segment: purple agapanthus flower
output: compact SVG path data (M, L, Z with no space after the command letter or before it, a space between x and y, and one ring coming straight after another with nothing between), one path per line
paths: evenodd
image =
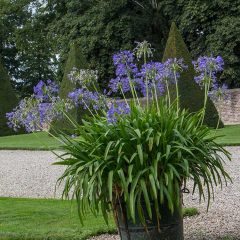
M131 89L129 79L128 77L116 77L115 79L111 79L109 83L109 88L110 86L111 91L115 93L120 92L121 88L124 93L125 93L130 91Z
M98 110L102 108L100 107L104 107L105 103L104 104L104 99L99 93L90 91L84 88L80 88L75 90L74 91L69 93L68 96L74 103L77 106L81 106L85 109L91 109Z
M21 100L18 106L11 112L6 114L8 121L8 125L16 131L20 128L25 128L27 132L32 132L43 129L43 127L47 126L56 118L62 116L62 110L67 111L72 108L70 104L60 99L57 95L59 88L57 84L50 80L45 83L41 80L34 88L34 93L31 97Z
M121 51L116 54L113 55L113 62L115 66L119 65L120 64L126 64L133 63L135 58L134 59L134 55L131 51L127 50L123 50L125 51Z
M130 92L131 88L130 87L130 80L132 83L135 76L138 72L138 68L134 61L135 60L134 55L131 51L127 51L125 50L113 55L113 62L116 68L116 78L110 80L109 87L113 93L120 92L120 90L124 92L124 93L129 92Z
M148 87L149 94L151 94L151 91L154 91L155 87L158 94L162 95L164 92L165 86L164 88L164 83L162 78L164 69L164 65L162 63L158 62L149 62L151 63L144 64L141 69L139 73L138 72L137 77L139 77L139 80L137 80L138 85L137 88L139 87L143 95L146 96L146 88ZM146 80L148 83L147 87L146 85Z
M200 57L196 60L198 61L193 61L193 63L195 70L198 74L194 79L195 79L196 83L197 83L201 86L203 86L206 79L207 78L211 80L211 85L216 83L217 78L216 75L219 72L223 71L224 63L224 61L222 57L219 56L215 57L217 58L204 56L205 57Z
M107 113L107 119L109 123L113 123L117 122L117 119L122 115L126 115L130 113L130 109L129 105L124 102L115 102L111 104Z
M41 80L34 88L34 94L37 99L41 99L45 101L47 101L53 96L58 94L59 90L59 85L54 82L50 80L47 80L47 83L45 83Z
M226 89L227 91L228 87L226 84L224 84L221 86L217 85L219 84L214 84L212 89L213 90L209 91L208 95L213 101L217 102L223 100L227 100L229 96L228 95Z

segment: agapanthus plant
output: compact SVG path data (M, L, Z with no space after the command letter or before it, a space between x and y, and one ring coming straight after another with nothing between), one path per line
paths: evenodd
M198 75L194 78L196 82L200 85L200 87L204 89L205 96L204 99L202 114L202 123L204 120L205 113L207 102L207 96L210 92L210 96L214 97L213 96L213 94L216 93L215 91L211 92L218 85L217 82L217 73L221 72L223 69L224 63L223 58L219 56L215 57L217 58L204 56L205 57L200 57L196 60L198 61L193 61L193 63L195 70Z
M59 86L55 83L48 79L47 83L40 81L34 88L34 92L32 96L24 99L20 101L19 105L11 112L7 113L6 116L8 119L8 125L16 131L21 128L25 128L26 132L33 132L48 129L52 121L57 118L61 118L64 112L66 112L71 109L72 109L72 105L70 101L61 99L58 95L59 90Z
M142 224L146 224L146 219L156 218L161 223L161 206L165 202L172 213L178 210L181 204L181 190L190 178L194 183L194 191L198 188L200 198L207 198L208 205L215 185L221 185L230 179L223 166L223 156L229 159L229 153L214 141L216 137L212 137L210 129L202 124L205 110L192 114L179 107L179 99L178 82L182 71L185 71L187 67L182 59L170 59L164 63L148 61L151 51L149 44L145 43L137 47L135 54L130 51L121 51L113 55L113 62L116 69L116 77L111 80L109 84L110 93L117 93L121 95L121 99L111 99L108 94L101 93L96 87L96 72L91 70L74 70L69 77L78 84L77 88L68 95L71 102L88 110L93 117L84 120L82 125L78 127L79 138L74 138L64 135L60 136L63 146L64 154L59 156L61 160L59 164L68 166L60 179L65 182L64 195L76 199L78 203L80 219L84 216L85 210L89 208L94 212L102 212L106 220L108 211L112 209L116 211L116 205L123 205L128 216L134 223L138 215ZM203 109L205 109L208 93L215 81L216 73L222 69L223 63L219 56L217 59L204 57L199 59L195 64L199 76L197 80L205 90L205 98L203 102ZM34 100L42 102L45 97L41 98L44 94L40 87ZM38 109L39 119L46 115L45 111L49 104L40 106L41 114ZM170 99L170 87L176 91L176 99ZM9 118L12 123L14 118L10 113ZM143 64L137 61L143 56ZM147 216L143 209L144 205L147 210ZM205 185L207 192L203 191ZM15 111L17 117L19 112Z

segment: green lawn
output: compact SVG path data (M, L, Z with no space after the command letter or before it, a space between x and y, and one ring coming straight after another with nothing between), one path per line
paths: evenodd
M42 199L42 200L33 199L0 198L0 239L9 240L76 240L82 240L92 235L96 235L100 233L115 232L115 227L112 219L108 227L101 216L95 217L90 213L88 214L83 227L81 226L76 212L76 206L69 201L53 200Z
M26 134L12 136L2 137L0 137L0 149L15 149L36 150L50 150L57 149L60 145L60 143L55 139L44 132L40 132L36 133ZM239 145L240 147L240 125L234 125L230 126L226 126L225 128L217 130L216 134L220 136L217 142L225 146L235 146ZM215 134L215 130L212 130L213 134Z
M34 150L50 150L58 148L60 144L57 140L50 136L45 132L36 132L38 133L25 134L9 136L4 137L0 137L0 149L15 149Z
M111 217L108 226L105 223L102 216L95 217L94 215L89 212L86 217L84 222L84 226L81 225L78 218L76 204L69 201L46 199L30 199L8 198L0 198L0 239L3 240L84 240L91 236L103 233L112 233L117 231L113 220ZM190 217L198 214L198 210L195 208L185 208L183 214L186 216Z
M217 141L219 143L225 146L240 146L240 125L231 125L227 126L226 126L222 129L218 129L217 132L217 136L220 136ZM212 131L215 132L215 130Z

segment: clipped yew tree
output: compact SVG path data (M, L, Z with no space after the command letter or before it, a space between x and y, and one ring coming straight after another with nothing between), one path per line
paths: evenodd
M6 113L12 111L14 107L16 107L18 100L15 94L10 82L10 78L6 70L0 60L0 136L4 136L8 135L17 134L7 126L7 122Z
M68 93L75 89L76 88L76 84L70 81L69 76L68 78L69 73L74 69L72 68L82 69L86 69L87 67L87 63L86 59L82 53L80 48L77 43L72 43L70 47L70 49L67 60L65 66L63 78L61 82L60 88L59 95L62 99L66 99L68 97ZM50 132L57 132L61 131L66 133L73 134L74 132L74 128L73 126L66 117L64 117L52 123L52 128L51 126ZM83 114L84 114L82 110L76 108L72 110L67 114L71 115L71 119L78 123L81 123L81 119Z
M169 35L163 57L163 62L170 58L182 58L187 66L188 64L188 69L182 72L179 82L180 107L187 109L191 112L196 112L200 110L203 106L204 96L204 91L200 87L194 80L194 74L195 72L190 53L175 23L172 23ZM208 97L206 108L206 113L204 123L210 127L216 127L217 125L219 115L215 106L209 97ZM171 95L174 99L175 93L175 88L171 88ZM223 123L221 121L218 127L223 127Z

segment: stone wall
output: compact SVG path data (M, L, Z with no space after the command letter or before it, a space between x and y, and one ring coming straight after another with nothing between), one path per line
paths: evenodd
M215 103L216 108L217 108L220 113L221 117L222 120L225 125L229 125L240 124L240 89L231 89L227 90L227 99L220 103Z

